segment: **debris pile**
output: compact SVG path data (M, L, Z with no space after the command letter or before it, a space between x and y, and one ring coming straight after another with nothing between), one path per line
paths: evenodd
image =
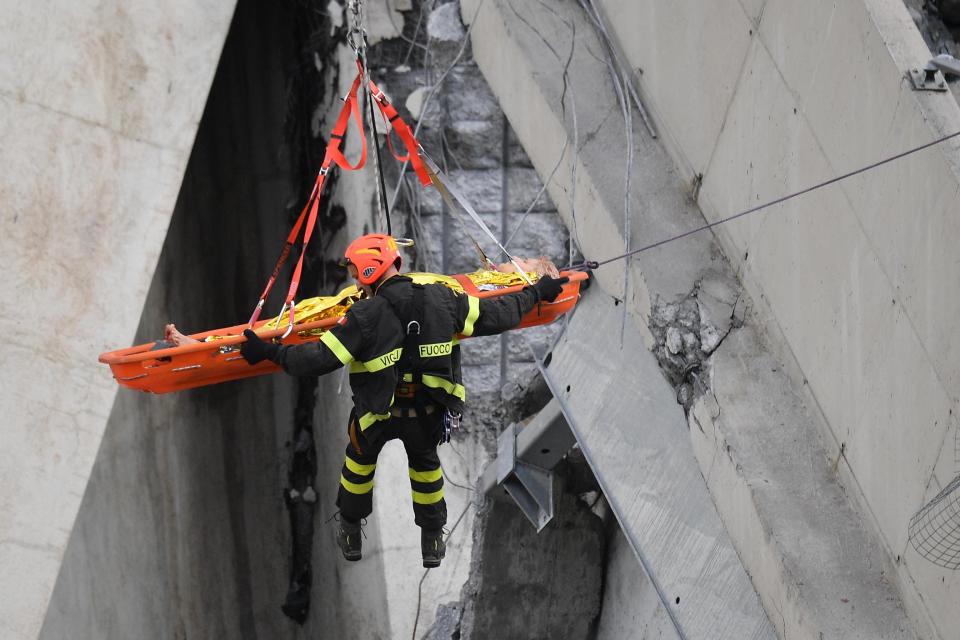
M958 41L960 37L960 0L903 0L913 20L933 55L944 54L960 57L960 45Z
M688 412L695 398L707 390L703 371L706 361L732 329L742 326L742 310L737 307L740 297L740 287L736 281L717 272L710 271L697 281L689 294L679 301L666 303L659 301L653 305L649 326L655 340L653 351L668 379L677 391L677 400Z

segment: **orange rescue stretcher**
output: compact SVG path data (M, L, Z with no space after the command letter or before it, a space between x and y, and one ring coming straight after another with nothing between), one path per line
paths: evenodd
M332 130L323 160L310 195L286 240L277 263L247 323L191 335L202 342L166 348L154 342L101 354L98 360L109 365L116 380L121 386L153 393L165 393L271 373L280 368L268 360L251 367L239 354L239 344L245 341L242 331L251 327L264 339L272 339L282 344L297 344L315 341L345 313L348 306L359 297L359 292L350 295L346 289L334 298L308 299L295 306L294 301L301 276L306 248L312 236L327 175L336 167L348 171L359 170L365 163L367 148L358 94L366 79L367 94L379 110L388 128L387 144L398 162L408 162L423 187L434 185L446 199L452 190L441 181L439 167L431 167L413 133L384 94L366 74L359 58L356 75ZM442 282L455 289L482 298L501 295L519 290L525 282L536 278L536 274L504 274L492 271L480 271L469 275L406 274L425 282ZM562 272L570 279L555 303L542 302L522 320L519 328L547 324L574 307L579 297L580 283L588 277L583 271ZM275 320L261 321L259 317L267 298L299 237L302 247L280 315ZM361 144L360 158L353 164L342 154L341 145L351 121L357 130ZM395 134L406 150L405 156L398 154L392 144L389 133ZM312 314L305 308L318 299L322 313ZM483 264L493 266L475 242ZM281 319L287 312L290 319L281 327ZM518 271L520 266L511 258Z
M277 372L281 368L268 360L251 366L240 356L239 345L246 340L241 334L250 325L242 324L195 334L191 337L202 341L177 347L157 348L157 341L101 354L98 360L110 366L113 376L121 386L158 394L178 391ZM277 319L256 322L253 328L261 338L286 345L292 345L318 341L323 332L335 324L354 300L348 296L346 302L333 309L335 314L321 319L294 324L291 331ZM554 302L541 302L525 316L517 328L545 325L552 322L574 307L579 297L581 283L587 279L587 273L579 271L560 272L571 280L563 286L563 291ZM523 284L482 291L470 275L434 276L432 281L444 282L468 294L481 298L494 297L519 291ZM416 281L428 274L408 274ZM448 280L456 281L458 287Z

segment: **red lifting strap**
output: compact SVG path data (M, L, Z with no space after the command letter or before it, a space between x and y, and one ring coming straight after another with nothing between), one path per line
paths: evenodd
M294 271L284 308L289 307L291 327L293 320L293 300L298 287L307 246L312 235L327 174L334 163L346 170L355 170L363 167L366 161L367 143L356 93L362 83L362 74L359 70L344 101L343 106L331 133L322 164L308 200L287 237L279 258L248 323L251 328L259 318L263 306L306 220L301 254ZM340 149L351 115L360 135L361 145L361 155L356 164L350 165Z
M387 143L396 160L403 162L410 161L414 170L422 184L426 186L431 184L431 180L425 168L419 153L419 144L410 128L403 120L384 94L371 79L368 85L370 94L377 104L383 116L390 124L405 146L408 152L407 156L400 156L394 150L389 134L387 136Z
M309 198L289 234L273 271L248 323L251 328L258 320L264 304L302 229L303 237L301 253L293 273L285 302L280 314L289 311L288 333L294 323L294 300L300 281L305 254L315 226L326 177L333 163L345 170L357 170L364 166L367 153L367 144L357 94L364 77L362 63L357 59L358 72L344 101L344 105L332 130L323 161ZM419 145L412 131L376 84L371 79L368 85L371 97L375 100L382 114L397 133L407 150L407 156L398 156L394 151L388 134L387 141L395 157L402 162L409 161L422 184L426 186L432 182L419 152ZM351 165L340 149L351 115L361 140L361 155L356 164Z

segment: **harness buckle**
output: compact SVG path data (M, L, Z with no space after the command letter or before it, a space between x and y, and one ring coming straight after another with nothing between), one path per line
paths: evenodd
M442 422L443 426L443 433L440 442L441 444L450 442L453 434L459 431L461 425L462 413L448 409L444 411Z
M411 320L407 325L407 335L420 335L420 323L415 320ZM413 332L414 324L416 330Z

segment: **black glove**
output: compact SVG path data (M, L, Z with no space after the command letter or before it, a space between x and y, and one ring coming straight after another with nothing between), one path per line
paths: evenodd
M245 329L243 333L247 340L240 347L241 356L251 365L257 364L265 359L274 360L279 349L279 345L272 343L263 341L256 333L249 329Z
M551 302L555 301L562 291L562 285L569 281L569 277L553 278L547 275L543 275L532 287L536 292L538 297L538 301L542 301Z

